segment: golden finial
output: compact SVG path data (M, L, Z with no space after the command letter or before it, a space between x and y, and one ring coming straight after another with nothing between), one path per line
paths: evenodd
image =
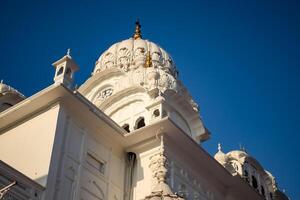
M150 55L150 51L149 50L146 56L145 68L151 67L152 65L152 59Z
M133 38L134 40L142 38L141 31L141 26L139 20L138 20L134 23L136 24L135 28L135 32L133 36Z

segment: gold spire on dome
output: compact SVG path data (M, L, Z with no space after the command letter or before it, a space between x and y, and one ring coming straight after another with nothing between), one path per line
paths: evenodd
M141 31L141 26L139 20L138 20L134 23L136 24L135 29L135 31L133 37L134 40L142 38Z
M145 67L146 68L153 66L152 65L152 59L150 53L150 52L149 50L146 56Z

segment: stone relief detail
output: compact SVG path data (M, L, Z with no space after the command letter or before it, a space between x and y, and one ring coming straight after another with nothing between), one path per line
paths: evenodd
M143 86L145 81L144 80L144 74L142 70L140 69L138 69L132 72L132 76L130 77L132 81L132 83L138 85Z
M159 87L162 92L167 91L165 90L170 89L176 91L177 91L177 82L175 78L169 74L164 72L162 73L161 74L161 78L159 80Z
M129 50L126 48L124 47L120 49L118 53L118 66L126 72L129 71L130 62L130 58L131 54Z
M146 53L145 48L141 47L139 47L135 49L134 52L134 62L133 69L138 69L136 68L144 67L144 66L146 59Z
M150 90L158 87L158 81L160 77L160 75L158 71L152 68L151 71L150 70L147 74L147 78L148 90Z
M168 169L167 171L167 158L164 153L163 141L163 137L161 137L161 144L159 152L150 157L150 162L149 167L153 173L153 177L155 181L155 186L152 191L150 195L145 197L145 200L168 199L171 200L184 200L183 198L173 193L170 188L168 184L166 182Z
M107 98L112 95L113 91L113 89L112 88L108 88L108 89L103 90L100 92L99 93L96 99L99 100L103 100Z
M177 79L178 77L177 78L177 73L174 62L173 61L171 58L168 58L165 60L165 64L164 64L162 69L167 73L171 74L172 75Z
M171 162L168 166L167 171L173 171L170 175L170 181L173 182L173 189L177 191L178 195L188 200L205 199L210 199L210 200L214 199L214 196L212 192L208 191L206 187L205 186L200 184L199 180L193 176L193 174L184 169L179 166L174 162Z
M153 155L150 159L150 163L149 168L152 170L153 174L153 179L154 177L157 182L164 182L167 175L167 169L166 167L167 163L167 159L164 155L162 151L157 154Z
M158 67L162 68L162 57L160 49L156 46L153 46L151 50L152 50L151 54L152 64L154 68Z
M109 52L105 54L102 61L102 65L100 71L102 71L109 68L113 67L115 64L115 56L111 53Z

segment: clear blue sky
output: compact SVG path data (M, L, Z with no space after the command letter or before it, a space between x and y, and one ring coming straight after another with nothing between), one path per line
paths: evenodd
M128 38L132 35L136 18L141 18L143 37L157 43L172 55L178 67L180 77L200 106L201 114L206 125L212 133L212 138L203 145L212 154L216 153L217 144L220 140L225 152L239 148L239 143L245 146L248 152L260 161L262 165L276 176L281 189L285 189L288 195L294 199L300 199L299 182L299 165L300 161L299 140L300 64L299 48L300 44L300 7L298 1L278 0L268 1L261 0L245 1L241 0L231 1L165 1L147 0L107 1L29 1L1 0L0 5L0 58L1 62L0 79L29 96L52 84L54 70L51 64L65 54L67 48L71 48L73 57L80 66L80 70L76 75L76 81L78 85L88 78L99 55L113 43Z

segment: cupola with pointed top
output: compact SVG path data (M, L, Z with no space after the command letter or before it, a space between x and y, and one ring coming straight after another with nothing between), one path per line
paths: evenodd
M52 64L55 68L56 69L54 79L54 83L57 84L63 84L67 87L69 88L73 88L73 84L74 74L78 69L79 71L79 67L72 58L70 54L70 49L68 49L67 54L57 61Z
M226 164L228 159L227 158L226 154L222 151L221 145L222 144L218 143L218 151L214 156L214 157L220 164L224 165Z
M1 80L0 85L0 112L1 112L11 107L25 99L26 97L21 93L12 87L8 85L3 83L3 80Z

